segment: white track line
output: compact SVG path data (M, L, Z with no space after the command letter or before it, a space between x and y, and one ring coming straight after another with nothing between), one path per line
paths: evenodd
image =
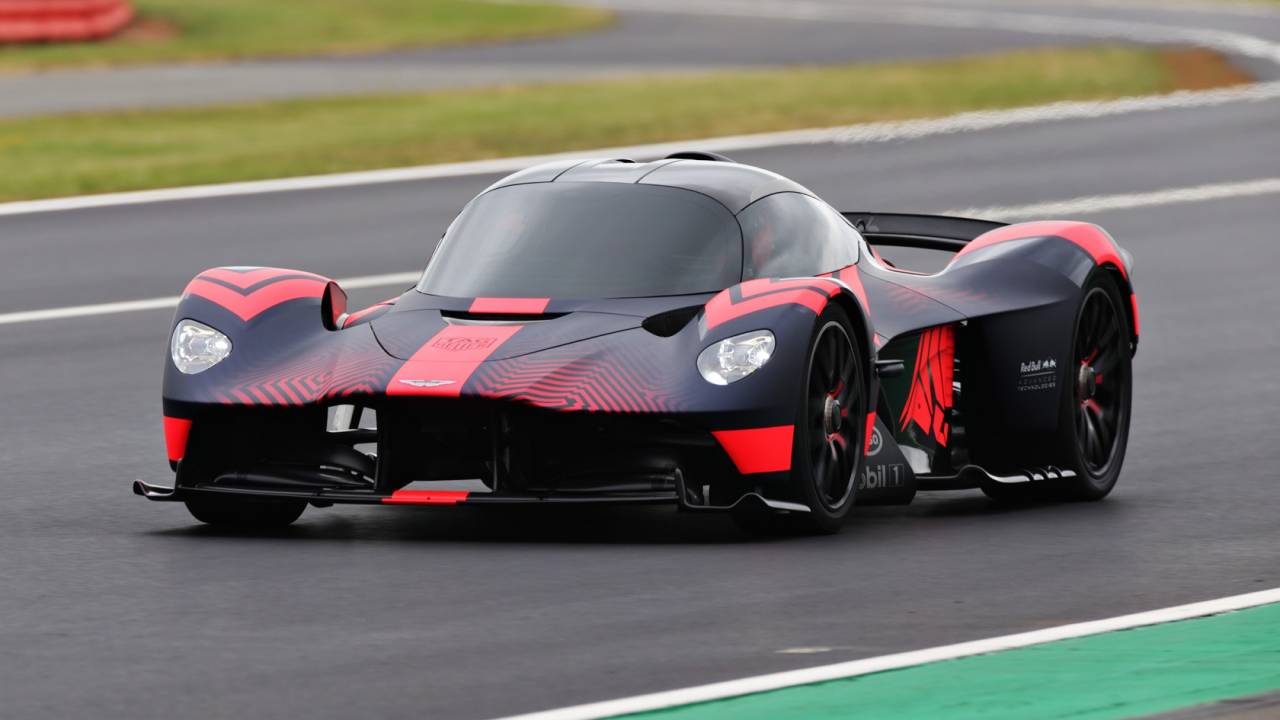
M94 304L0 314L0 325L119 314L176 307L182 296L168 296L157 298ZM355 277L338 280L339 284L347 290L393 286L396 285L407 286L416 282L420 277L420 273L396 273Z
M1039 218L1057 218L1117 210L1244 197L1280 193L1280 177L1248 181L1220 183L1139 193L1087 196L1068 200L1015 206L973 207L948 211L944 214L986 219L1012 221Z
M1218 614L1280 602L1280 588L1093 621L1073 624L974 641L797 670L764 675L674 690L509 717L503 720L585 720L651 711L810 684L854 677L941 661L1020 648L1063 640Z
M1231 0L1213 0L1206 2L1198 0L1122 0L1118 3L1114 0L1076 0L1071 4L1077 7L1094 7L1106 10L1129 9L1137 10L1150 9L1167 12L1244 16L1271 18L1280 17L1280 8L1253 0L1242 0L1235 2ZM1013 0L1020 3L1023 0Z
M546 161L604 156L643 158L657 157L693 147L712 151L822 142L829 130L799 130L776 133L746 135L548 154L345 173L183 187L37 200L0 203L0 216L122 206L182 200L192 200L293 191L337 188L493 174L506 174Z
M546 161L598 156L648 159L691 148L721 152L788 146L832 143L852 145L907 140L1063 120L1088 119L1152 111L1213 107L1230 103L1280 100L1280 81L1234 88L1200 91L1181 91L1163 95L1125 98L1102 101L1068 102L1004 110L971 112L941 118L878 123L733 136L436 165L324 175L4 203L0 205L0 216L5 216L294 191L349 187L513 172Z
M1167 110L1205 108L1240 102L1260 102L1280 99L1280 82L1268 82L1241 87L1199 91L1178 91L1163 95L1134 97L1095 101L1066 101L1043 105L1003 110L967 112L941 118L865 124L829 129L827 139L820 141L841 144L861 144L905 140L1067 120L1089 120L1120 115Z
M1183 188L1173 188L1150 192L1082 197L1068 200L1012 206L975 207L946 211L950 215L1001 220L1017 220L1031 218L1063 217L1109 211L1226 199L1280 193L1280 177L1246 181L1201 185ZM128 313L175 307L180 299L177 295L164 297L0 314L0 325ZM410 285L418 279L420 273L392 273L343 279L338 281L347 290L399 285Z

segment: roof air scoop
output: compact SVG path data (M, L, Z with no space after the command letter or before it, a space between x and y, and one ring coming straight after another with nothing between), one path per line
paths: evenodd
M683 159L722 162L736 162L728 157L718 153L703 151L679 151L668 155L664 159Z

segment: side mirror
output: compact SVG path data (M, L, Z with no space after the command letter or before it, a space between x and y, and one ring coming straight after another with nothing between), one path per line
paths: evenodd
M331 280L327 284L323 292L321 304L322 320L326 329L332 331L341 329L347 314L348 298L347 294L336 282Z

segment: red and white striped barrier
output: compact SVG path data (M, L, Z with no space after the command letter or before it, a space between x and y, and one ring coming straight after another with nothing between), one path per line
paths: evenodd
M123 28L133 17L133 9L127 0L0 0L0 43L83 41L109 36Z

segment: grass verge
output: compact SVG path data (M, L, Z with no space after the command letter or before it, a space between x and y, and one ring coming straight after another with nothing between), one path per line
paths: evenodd
M875 121L938 116L964 111L1022 106L1064 100L1100 99L1242 83L1249 79L1215 53L1199 50L1164 50L1107 46L1058 50L1021 51L954 60L757 71L452 91L421 94L296 101L178 110L99 113L0 120L0 201L336 172Z
M132 0L139 17L117 37L91 43L0 46L0 72L58 67L358 53L399 48L459 44L549 35L600 28L611 22L613 16L605 10L551 4L502 4L480 0L229 0Z

